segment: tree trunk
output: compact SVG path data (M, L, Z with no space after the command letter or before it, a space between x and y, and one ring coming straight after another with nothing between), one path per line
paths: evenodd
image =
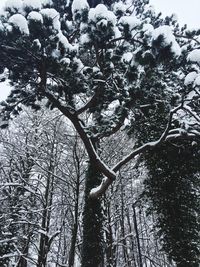
M25 257L21 256L17 265L17 267L27 267L28 265L27 259ZM23 255L27 256L28 255L29 247L29 243L30 239L28 236L28 239L26 243L23 251Z
M75 203L74 220L74 224L72 232L71 242L70 247L69 258L68 265L69 267L73 267L74 266L75 254L76 243L77 239L78 225L79 207L79 203L80 185L80 164L79 159L77 155L76 151L75 149L75 153L77 168L77 172L76 189L76 193L75 191L76 197Z
M86 176L85 193L85 203L83 217L83 234L82 257L82 267L103 267L103 250L102 245L103 241L102 234L102 228L103 214L101 206L101 201L98 199L93 199L89 197L90 190L100 184L101 180L101 175L97 171L95 166L90 163L88 169Z
M131 234L130 238L130 242L132 255L132 266L135 267L137 266L135 256L135 246L133 237L132 233L133 233L132 227L132 223L130 217L130 212L128 208L127 207L127 212L126 214L128 227L129 229L129 234Z
M114 267L116 266L115 261L115 256L116 244L113 243L113 234L111 222L111 217L110 204L108 200L104 205L108 206L107 207L107 228L105 232L106 242L106 248L105 252L106 256L106 266L109 267Z
M49 176L47 179L47 184L45 194L45 199L44 208L42 216L42 220L41 227L45 234L41 233L40 238L39 249L38 254L38 258L37 267L45 267L46 265L47 259L47 255L49 251L49 244L50 246L49 239L49 235L48 237L50 223L51 213L51 208L53 199L54 179L55 178L50 175ZM51 166L49 169L51 170Z
M139 266L139 267L143 267L142 259L141 248L139 236L138 230L138 226L136 214L135 206L136 205L132 204L133 212L134 228L135 228L136 238L138 250Z

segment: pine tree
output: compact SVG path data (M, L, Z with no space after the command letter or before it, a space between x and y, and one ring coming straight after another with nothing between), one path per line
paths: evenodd
M59 109L63 115L71 121L84 144L89 157L89 166L97 171L90 177L90 167L88 167L88 184L96 186L96 181L99 181L99 173L105 177L98 189L90 191L86 187L86 206L88 196L96 198L103 194L107 188L114 180L119 169L138 154L152 148L156 147L167 138L173 138L173 134L169 135L173 127L172 122L177 111L184 110L198 122L197 110L191 107L195 113L189 111L183 104L185 104L180 88L183 87L183 77L188 69L185 65L188 51L192 50L192 41L197 33L187 37L186 29L180 29L173 17L162 19L150 7L147 0L136 0L133 5L125 1L103 1L105 4L99 4L95 1L90 1L90 7L86 0L75 1L46 1L45 5L41 1L25 2L14 2L6 8L6 13L1 17L0 32L0 66L2 70L8 69L7 76L13 88L9 97L2 105L3 122L1 127L5 127L10 119L21 111L23 105L30 106L34 109L39 109L41 100L46 98L46 106ZM142 116L144 128L156 120L156 112L164 109L165 116L154 130L158 139L154 142L149 142L137 148L129 155L115 166L112 170L102 162L95 147L104 138L114 134L129 121L129 132ZM197 134L198 128L195 124L186 132L186 137ZM84 262L91 262L90 258L84 258L83 266L89 266ZM151 135L146 141L154 141L155 135ZM101 258L101 249L97 250L97 258ZM147 113L151 113L151 120L146 119ZM182 52L180 46L188 46ZM90 206L97 209L98 204ZM91 198L88 202L98 201ZM181 137L180 133L175 137ZM93 258L92 254L87 256ZM143 134L143 128L140 133Z

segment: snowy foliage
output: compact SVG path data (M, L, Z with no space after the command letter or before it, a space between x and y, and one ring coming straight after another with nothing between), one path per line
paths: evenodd
M29 30L27 21L25 17L23 15L19 14L14 14L16 15L11 16L8 21L10 24L19 29L22 34L27 34L27 35L29 34Z
M197 72L193 71L194 72L190 72L190 73L186 75L185 80L184 82L186 86L192 84L193 84L193 83L195 80L197 76Z
M175 56L179 56L181 55L181 51L180 47L175 38L173 34L172 30L169 26L165 25L166 26L161 26L155 29L153 33L152 40L154 43L160 37L162 37L163 38L161 46L162 45L164 47L170 46L170 48L172 52Z
M194 81L194 85L199 86L200 86L200 74L199 74Z
M27 18L28 20L41 21L39 22L43 23L43 17L42 16L39 12L33 11L29 13Z
M196 49L192 51L188 54L187 60L195 63L200 63L200 49Z
M44 8L46 9L42 9L40 12L47 21L51 21L50 22L52 25L54 29L59 31L60 29L60 19L59 21L60 16L58 12L55 9L51 8Z
M136 29L139 25L140 27L141 21L139 21L136 17L132 16L124 16L122 17L121 17L118 23L119 23L121 30L122 30L122 32L124 27L128 27L128 30L131 31L134 29ZM123 28L121 28L122 27L123 25Z
M23 0L23 4L24 8L26 8L34 10L40 10L42 7L41 1L39 0Z
M7 0L5 4L5 9L12 12L21 11L23 6L23 1L21 0Z
M74 0L72 4L72 12L74 19L79 18L82 14L83 13L89 9L89 6L87 0L81 0L83 1L75 0Z

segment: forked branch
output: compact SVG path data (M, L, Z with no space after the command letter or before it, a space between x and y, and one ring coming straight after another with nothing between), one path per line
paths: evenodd
M138 155L148 150L156 147L160 145L166 138L169 132L171 125L173 117L173 116L178 110L182 109L182 104L170 111L169 118L167 125L164 132L163 133L157 141L155 141L149 142L137 148L128 155L114 166L112 169L116 176L116 172L120 170L123 166ZM109 177L105 177L102 181L102 183L96 188L92 189L90 193L90 197L95 198L97 198L104 194L108 187L112 184L113 180L110 180Z

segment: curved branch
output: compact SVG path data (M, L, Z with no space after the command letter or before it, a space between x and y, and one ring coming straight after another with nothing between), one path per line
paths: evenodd
M184 105L183 107L183 111L184 110L190 114L193 118L195 118L198 123L200 123L200 117L191 110L189 106Z
M114 172L118 171L121 167L127 163L136 156L141 153L142 153L151 148L154 148L163 142L166 138L170 129L171 123L173 118L173 114L177 112L180 109L182 109L182 104L170 111L169 115L169 119L166 127L165 130L158 140L156 141L149 142L143 145L136 149L123 159L116 165L115 166L113 169Z
M162 143L166 139L170 129L171 123L173 118L173 114L177 112L180 109L182 109L183 104L182 104L170 111L169 115L169 119L166 127L165 130L158 140L156 141L149 142L137 148L128 155L114 166L111 170L115 173L121 169L122 167L123 166L138 155L148 150L156 147ZM112 183L113 181L107 177L105 177L102 181L102 182L99 186L95 188L90 191L90 197L95 198L97 198L104 194L107 189Z
M98 94L97 95L97 90L95 93L87 103L82 107L76 111L76 114L79 115L84 112L88 109L94 106L96 102Z
M84 126L82 126L80 121L76 114L69 111L68 108L61 104L51 93L46 90L44 92L46 96L62 113L71 121L79 135L84 144L89 157L92 163L96 165L99 171L109 179L113 181L116 177L116 174L104 164L97 154L93 145L90 138L88 136L84 129Z

